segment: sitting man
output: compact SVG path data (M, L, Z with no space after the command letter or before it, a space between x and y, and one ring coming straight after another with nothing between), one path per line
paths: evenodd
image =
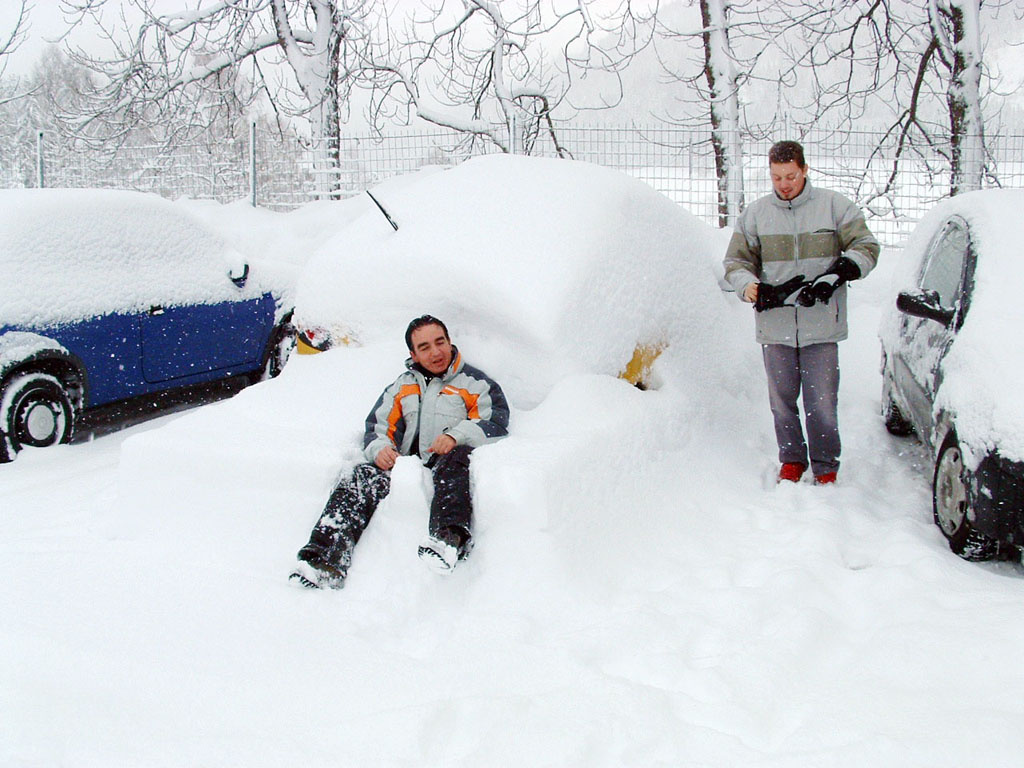
M471 550L472 506L469 471L472 448L507 436L509 406L499 385L479 370L465 363L456 347L452 346L445 323L427 314L410 322L404 337L411 356L406 362L407 371L385 389L367 418L363 452L369 463L360 464L334 490L306 545L298 552L299 565L290 577L308 588L342 588L351 561L352 551L377 507L390 490L390 471L399 455L418 455L433 474L434 494L431 505L428 535L419 548L419 557L436 572L449 573Z

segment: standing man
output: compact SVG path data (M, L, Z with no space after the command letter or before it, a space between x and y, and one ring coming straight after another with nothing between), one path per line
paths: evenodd
M772 146L768 158L774 193L756 200L740 217L724 258L726 277L740 298L755 305L756 342L761 343L781 466L777 479L798 482L809 464L818 484L835 483L839 466L840 442L837 413L839 375L837 342L847 338L847 282L864 277L876 265L880 247L856 204L837 193L810 185L803 149L798 142L782 141ZM797 403L802 391L808 438L804 437Z
M446 574L468 555L472 544L472 505L469 468L472 448L507 436L509 406L499 385L479 370L465 363L456 347L451 344L445 323L427 314L410 322L404 337L410 353L405 372L382 393L367 418L363 446L367 463L360 464L334 490L307 543L298 553L299 565L289 578L308 588L343 588L354 547L379 503L390 491L390 473L399 455L417 455L432 472L434 488L427 536L417 552L431 569Z

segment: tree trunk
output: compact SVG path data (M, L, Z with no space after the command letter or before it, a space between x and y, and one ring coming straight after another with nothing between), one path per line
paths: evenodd
M328 195L330 199L341 199L341 146L340 135L341 111L339 95L339 52L342 41L342 35L332 36L329 55L328 72L324 83L321 112L321 134L325 139L325 161L329 170L328 181Z
M733 58L728 38L727 18L729 10L729 0L701 0L700 5L703 27L703 43L705 58L705 73L710 93L710 117L712 128L712 142L715 158L718 198L719 226L724 227L734 225L744 205L742 150L739 123L738 89Z
M947 97L951 134L951 195L981 188L984 174L985 156L983 121L980 99L982 53L979 24L980 0L948 0L948 5L938 13L945 13L952 33L949 60L951 75L947 91Z
M335 0L310 0L315 19L312 44L307 51L301 47L291 28L286 0L273 0L272 9L278 40L293 71L302 94L310 106L314 159L315 184L320 195L332 199L340 198L340 135L339 58L342 44L346 31L339 15Z

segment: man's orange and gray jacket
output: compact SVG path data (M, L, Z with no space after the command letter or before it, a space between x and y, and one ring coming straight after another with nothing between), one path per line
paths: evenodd
M726 278L739 296L752 281L778 285L800 274L810 281L828 271L840 255L856 263L862 278L876 265L881 247L868 228L859 207L839 193L813 187L808 179L800 195L790 201L783 200L773 193L757 200L743 212L737 224L724 259ZM784 306L756 313L756 341L761 344L781 344L794 347L844 340L848 334L846 313L847 287L843 283L826 303L816 303L812 306Z
M392 445L403 455L411 455L416 451L425 464L435 457L428 449L440 434L452 436L457 445L476 447L506 436L509 422L509 409L507 401L499 385L480 370L464 362L457 348L453 347L453 362L442 376L430 377L409 359L405 362L407 370L383 392L367 418L363 445L365 458L372 463L383 448Z

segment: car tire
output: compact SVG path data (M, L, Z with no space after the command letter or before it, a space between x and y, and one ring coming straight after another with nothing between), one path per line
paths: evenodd
M74 425L74 409L70 398L62 382L54 376L39 372L16 374L4 386L0 401L0 422L9 445L9 453L16 453L24 447L46 447L71 441Z
M933 482L933 514L935 522L947 539L951 550L965 560L980 561L992 559L998 552L998 542L973 528L970 518L970 497L969 493L970 473L964 466L961 452L955 433L951 431L941 446L936 461Z
M278 327L273 334L263 368L258 379L264 381L278 376L283 369L296 345L296 337L289 324L285 323Z
M893 400L891 395L887 395L883 411L884 421L887 431L894 436L904 437L913 435L915 430L912 425Z

